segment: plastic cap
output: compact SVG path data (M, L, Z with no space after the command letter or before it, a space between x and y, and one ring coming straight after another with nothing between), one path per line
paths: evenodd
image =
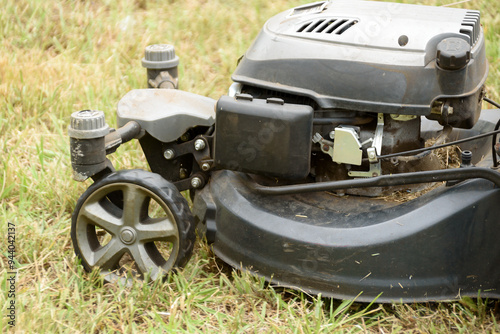
M471 57L471 47L469 43L462 39L453 37L442 40L437 46L437 62L439 66L443 69L448 70L457 70L462 68L466 66L469 61Z
M175 55L175 50L173 45L163 44L153 44L155 45L150 45L145 48L145 56L142 60L142 66L149 69L167 69L175 67L179 64L179 57Z
M472 158L472 152L468 150L464 150L461 155L462 165L466 165L467 166L471 164Z
M71 119L70 124L68 131L70 137L74 138L83 139L89 139L102 137L109 133L110 130L108 126L105 121L105 117L103 112L98 110L83 110L75 112L71 115Z

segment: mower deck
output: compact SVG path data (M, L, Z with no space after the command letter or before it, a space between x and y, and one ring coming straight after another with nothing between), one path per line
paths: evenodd
M496 265L499 260L498 225L500 214L500 190L489 181L476 179L463 182L451 187L441 186L409 202L401 203L355 196L338 197L328 192L273 196L258 194L247 186L244 174L228 171L221 171L213 174L208 185L196 195L194 213L198 220L206 222L209 238L215 234L213 247L216 255L235 268L245 268L276 285L301 289L306 292L325 296L369 302L378 297L377 302L412 302L456 299L465 296L476 296L500 298L500 293L494 288L500 285L500 268ZM493 126L488 120L481 120L471 132L486 132Z

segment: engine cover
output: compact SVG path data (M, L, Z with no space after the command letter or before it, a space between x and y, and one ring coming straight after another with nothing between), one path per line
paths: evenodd
M295 8L277 15L267 22L254 42L240 62L232 77L233 81L248 86L312 98L321 109L336 109L405 115L426 115L445 124L453 109L453 103L460 104L462 98L471 98L473 107L450 125L461 127L471 127L477 119L480 108L476 108L488 72L483 31L480 24L480 15L478 11L452 8L423 6L369 1L336 0L320 2ZM443 105L452 106L451 112L442 109Z

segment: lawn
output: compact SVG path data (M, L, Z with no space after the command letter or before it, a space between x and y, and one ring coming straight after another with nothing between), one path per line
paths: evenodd
M1 233L0 282L4 293L0 294L0 324L3 332L49 333L152 332L284 332L288 333L333 332L387 333L392 332L500 332L498 302L480 299L463 299L456 302L404 305L373 305L308 296L296 291L274 289L258 278L232 270L217 259L204 241L198 241L193 257L184 270L164 281L148 285L137 282L130 288L102 284L97 272L85 273L75 257L70 237L71 214L78 198L92 182L79 183L72 180L67 129L71 113L83 109L99 109L104 111L109 125L115 126L115 105L128 90L146 87L146 74L140 63L145 46L154 43L172 43L180 57L180 89L217 99L227 92L238 59L250 44L267 18L293 6L310 2L306 0L192 0L176 1L131 0L59 1L29 0L3 0L0 18L0 228ZM496 0L471 0L453 7L480 9L486 36L490 72L487 86L489 98L500 100L500 3ZM132 141L120 148L112 158L116 169L148 168L138 144ZM16 268L10 271L7 235L15 230ZM406 2L435 5L451 4L450 0L409 0ZM16 272L15 298L8 297L10 272ZM15 299L15 328L9 326L8 308Z

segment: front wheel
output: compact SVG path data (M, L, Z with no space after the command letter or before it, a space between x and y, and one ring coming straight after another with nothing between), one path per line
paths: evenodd
M88 271L98 267L106 282L129 281L133 276L143 279L147 277L153 281L160 279L168 272L186 264L191 255L195 239L195 223L187 202L174 185L159 175L141 170L124 170L109 174L91 185L78 201L72 217L71 237L76 255L80 258L83 266Z

